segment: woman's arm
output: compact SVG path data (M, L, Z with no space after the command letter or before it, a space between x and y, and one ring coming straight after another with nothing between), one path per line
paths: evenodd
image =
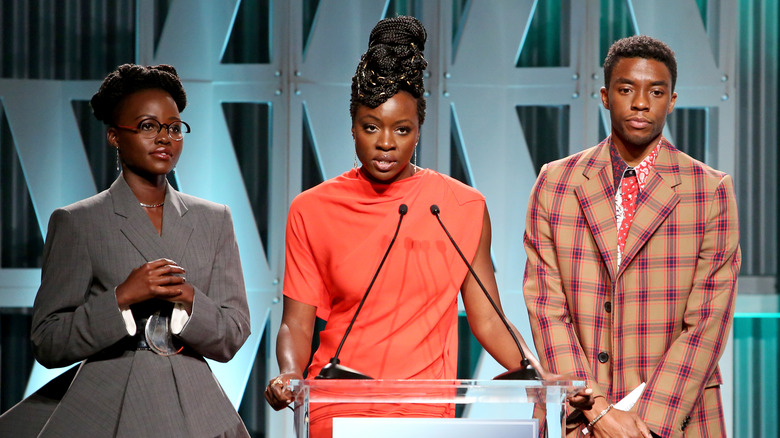
M474 335L483 347L492 356L503 366L508 369L519 367L522 358L512 337L473 276L468 272L461 287L461 293L469 324ZM490 254L491 236L491 225L488 211L485 207L483 219L481 235L477 251L472 262L473 269L500 310L503 314ZM524 353L536 370L544 377L545 373L538 361L526 344L522 336L510 321L509 325L520 343Z
M211 267L211 277L207 290L202 290L198 287L187 282L178 285L184 296L191 290L190 300L191 314L178 337L204 357L222 362L230 360L240 348L250 334L250 321L243 273L230 210L225 205L220 223L219 238L213 265ZM179 297L174 297L167 300L182 303L187 307L187 301Z
M44 248L41 284L36 296L33 311L31 338L35 358L43 365L50 368L65 366L80 361L101 351L129 335L125 326L115 295L111 293L88 294L93 274L93 269L84 234L88 232L69 210L59 209L52 213L50 220Z
M514 340L471 273L468 273L461 287L461 293L471 329L477 339L486 351L508 370L521 365L522 358ZM472 265L475 272L499 309L503 314L490 255L491 235L491 225L488 211L485 207L480 241ZM508 322L529 362L539 373L543 380L569 380L573 378L549 373L543 368L538 360L530 350L522 336L512 323ZM591 409L594 402L592 389L586 388L568 397L568 402L575 408L585 410Z
M277 338L276 352L280 375L270 381L265 391L266 400L276 410L282 409L292 402L292 394L286 387L291 379L303 379L303 373L311 354L311 345L316 315L316 307L292 299L285 296L283 303L283 311L282 320Z

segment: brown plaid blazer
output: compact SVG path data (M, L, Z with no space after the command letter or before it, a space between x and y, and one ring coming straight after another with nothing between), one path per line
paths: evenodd
M733 317L738 273L741 261L736 203L731 177L689 157L662 138L658 156L637 202L637 209L625 247L622 266L616 266L617 236L614 201L615 191L608 138L597 146L543 167L530 197L524 241L528 259L525 272L524 293L536 347L543 365L554 373L575 373L613 404L642 382L648 382L645 391L633 409L659 436L725 436L719 386L722 382L717 363L725 345Z

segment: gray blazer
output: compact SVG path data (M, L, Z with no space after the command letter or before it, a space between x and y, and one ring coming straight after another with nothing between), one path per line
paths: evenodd
M156 230L121 175L107 191L55 211L51 217L45 246L41 285L35 300L32 327L32 341L36 359L46 367L59 367L83 361L64 396L59 400L38 437L191 437L248 436L241 420L211 372L204 357L223 362L231 359L250 334L249 315L241 265L229 207L182 194L167 186L161 236ZM187 280L195 289L192 313L179 337L187 347L183 353L167 357L127 347L129 337L113 291L136 268L144 263L163 257L173 260L185 269Z

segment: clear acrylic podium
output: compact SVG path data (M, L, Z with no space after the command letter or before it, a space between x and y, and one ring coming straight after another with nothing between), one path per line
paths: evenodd
M567 395L584 387L584 381L523 381L501 380L291 380L290 385L294 395L294 419L297 438L308 438L310 404L314 403L366 405L386 404L449 404L462 407L462 418L334 418L334 438L357 436L414 438L438 436L457 437L496 437L511 436L515 438L538 437L539 422L532 419L534 403L546 406L547 433L549 437L561 437L565 433L564 418L565 400Z

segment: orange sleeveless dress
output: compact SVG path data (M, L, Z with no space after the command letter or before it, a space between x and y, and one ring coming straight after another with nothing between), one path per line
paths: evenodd
M285 296L317 307L317 316L327 321L308 373L312 379L334 354L391 240L399 218L398 207L405 203L408 208L395 243L340 354L340 363L377 379L455 379L457 363L457 295L468 270L430 210L432 203L439 206L441 219L469 261L473 260L480 239L485 205L484 198L478 191L447 176L431 170L422 170L410 177L387 185L373 183L354 169L298 195L291 204L286 231L286 264L283 290ZM310 437L330 437L333 417L378 416L454 417L454 406L430 405L314 405L310 411Z

